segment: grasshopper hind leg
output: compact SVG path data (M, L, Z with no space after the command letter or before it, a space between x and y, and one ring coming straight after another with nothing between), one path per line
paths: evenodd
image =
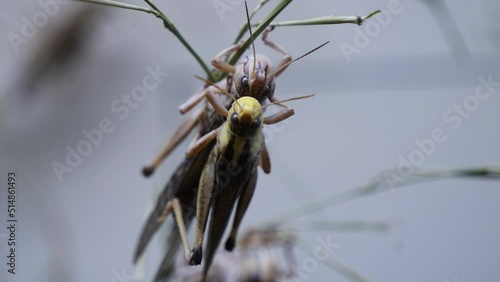
M211 206L211 213L209 225L208 239L206 243L206 252L203 259L204 263L203 275L204 279L207 275L213 261L217 249L222 239L227 226L230 220L232 211L238 198L242 193L245 186L237 189L230 189L235 188L234 181L226 185L221 184L219 178L217 189L214 193ZM243 183L248 182L243 180Z
M238 202L237 208L231 232L225 244L225 249L231 252L234 248L236 243L236 239L239 227L253 196L255 190L257 179L257 170L255 169L253 174L244 188Z
M179 231L179 232L183 245L186 258L187 260L189 257L190 249L187 237L187 231L186 226L184 221L184 217L182 213L182 209L179 201L177 198L172 200L172 207Z
M191 265L197 265L201 264L203 253L202 246L203 244L205 231L214 188L215 172L215 153L212 151L200 178L197 202L196 217L195 244L189 255L188 262Z

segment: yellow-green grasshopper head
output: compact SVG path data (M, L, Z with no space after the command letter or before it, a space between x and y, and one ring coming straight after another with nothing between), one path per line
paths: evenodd
M249 96L245 96L240 98L234 102L228 113L227 121L230 129L233 134L243 137L253 136L257 133L262 130L264 120L262 107L258 101L254 98Z

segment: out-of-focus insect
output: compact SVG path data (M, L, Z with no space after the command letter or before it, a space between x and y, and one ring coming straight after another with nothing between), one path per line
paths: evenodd
M264 229L252 228L243 233L239 241L239 247L237 251L233 252L222 252L218 253L207 275L206 281L213 282L231 282L235 281L242 282L259 281L274 282L293 277L296 273L297 263L293 250L294 244L296 239L296 235L294 231L281 228ZM198 282L203 280L203 272L198 268L193 268L186 265L185 261L178 256L176 267L176 277L178 281L189 282ZM283 259L279 261L273 252L275 247L282 248L283 252Z
M325 43L292 61L290 54L280 47L267 39L267 35L270 30L266 30L262 36L264 43L285 56L274 71L269 59L262 55L255 55L255 47L253 57L246 57L235 67L224 62L223 58L238 49L242 44L234 45L224 50L217 55L212 62L215 67L230 74L227 79L225 84L212 85L206 84L203 89L195 94L185 103L180 108L181 113L187 112L202 100L205 92L218 93L217 87L223 88L235 98L237 92L242 96L252 96L262 104L267 99L272 102L279 100L274 96L275 85L274 78L280 75L285 70L287 66L313 52L329 42ZM141 234L134 256L135 263L141 256L152 237L172 210L180 231L190 224L195 214L196 206L196 196L200 177L212 148L215 144L215 139L195 156L188 157L180 164L160 195L153 210L150 214ZM199 126L197 138L205 135L217 128L223 123L223 119L208 102L204 109L197 110L190 115L176 131L158 157L148 166L144 168L143 174L147 176L151 175L157 167L189 133L194 127ZM182 238L187 238L172 227L168 240L168 249L156 278L159 279L169 274L173 266L173 258ZM274 116L286 118L294 114L293 109L287 105L279 104L284 108ZM228 109L233 101L226 96L218 95L220 102ZM183 241L186 257L189 253L186 241ZM255 72L255 76L250 75Z
M262 130L264 124L274 124L288 118L283 115L272 115L264 118L263 109L271 105L278 104L294 100L312 97L312 95L279 101L263 106L253 97L242 97L235 101L229 111L224 106L213 93L208 91L204 93L208 100L219 114L227 118L226 122L220 127L207 134L191 145L188 150L188 156L195 155L217 136L217 142L211 153L201 176L197 200L195 245L189 256L189 264L196 265L200 264L202 259L202 248L209 211L211 212L204 268L204 281L212 262L213 257L228 223L234 206L238 199L238 203L231 232L225 244L225 249L231 251L234 247L239 226L252 198L255 189L257 178L257 167L260 163L264 171L270 171L269 155L265 149L265 143ZM227 96L232 97L228 92Z
M328 239L328 245L326 249L322 238L319 245L317 237L313 245L300 233L307 231L329 231L328 238L332 232L365 232L386 233L394 227L386 221L360 221L356 220L338 221L309 219L305 221L295 221L292 227L283 222L275 224L262 224L248 229L239 236L238 241L239 248L232 252L219 251L215 257L212 266L208 272L206 282L249 282L259 281L266 282L287 281L291 278L300 279L304 273L304 259L300 266L294 251L297 248L303 251L306 255L318 258L321 263L354 282L364 282L368 280L356 271L344 265L335 259L335 254L331 251L337 246ZM179 254L177 258L175 274L178 281L187 282L200 282L203 278L203 269L191 267L184 261L184 256ZM277 256L274 250L283 252L283 256Z
M44 40L43 44L32 54L28 64L25 68L22 78L19 82L19 87L29 95L37 93L37 87L46 80L55 78L60 79L62 74L67 73L69 69L79 65L74 61L82 56L88 47L86 45L96 24L103 19L103 12L93 7L83 7L78 10L61 25L47 34L43 36ZM16 51L18 46L13 44Z

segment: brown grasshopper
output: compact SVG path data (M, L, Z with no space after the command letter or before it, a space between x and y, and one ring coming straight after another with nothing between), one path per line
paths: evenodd
M180 232L188 226L193 218L196 207L196 197L198 184L201 174L215 141L212 141L195 156L186 158L179 166L163 190L143 229L134 256L134 263L141 256L150 240L161 225L168 214L173 211ZM253 57L246 57L235 67L224 62L222 58L240 48L241 44L234 45L217 54L212 63L215 67L230 74L225 84L219 84L221 88L225 88L234 98L238 92L243 96L250 96L256 98L261 104L267 99L272 102L278 100L274 97L275 85L274 78L279 76L291 63L300 59L318 49L326 43L292 61L290 54L280 47L267 39L269 30L265 30L262 36L264 44L285 55L274 72L269 58L262 55L255 55L255 47ZM203 136L220 126L223 122L223 119L208 102L204 109L197 110L190 115L176 131L163 150L155 160L142 171L148 177L188 134L198 125L198 136ZM173 265L174 254L182 239L185 253L188 257L189 250L185 234L172 230L168 239L169 247L157 276L159 278L169 273ZM204 98L207 91L216 95L219 91L216 86L206 84L204 88L196 93L185 103L179 108L182 114L189 111ZM293 108L283 104L284 109L274 115L286 118L294 114ZM231 105L231 99L218 95L227 110ZM256 69L254 77L251 75ZM183 213L183 209L188 211Z

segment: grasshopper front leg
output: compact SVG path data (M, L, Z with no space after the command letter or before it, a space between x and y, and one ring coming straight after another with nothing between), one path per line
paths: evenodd
M286 70L286 69L292 60L292 57L290 53L278 45L271 41L267 39L269 32L272 31L272 28L267 28L262 34L262 39L265 45L269 46L269 47L278 52L284 55L284 56L277 66L276 69L277 70L274 74L275 77L277 77Z
M284 120L294 115L294 109L287 105L278 104L283 107L284 107L284 109L272 115L265 118L264 120L264 124L271 125L269 124L274 124ZM272 102L277 102L276 98L270 96L269 99Z
M215 138L216 138L221 129L222 125L220 127L206 134L197 140L191 143L185 155L189 158L192 157L202 150L208 144ZM209 102L220 115L227 118L228 111L225 107L220 100L215 97L215 92L207 90L204 95L208 100Z
M239 49L242 45L242 43L240 42L225 49L215 56L215 57L211 62L214 67L226 73L234 73L236 68L232 65L231 65L224 61L224 57L231 54L232 53Z
M206 147L211 141L217 137L219 130L220 132L220 127L206 134L200 138L191 143L186 152L186 157L190 158L193 157Z
M268 35L272 28L267 28L262 34L262 39L264 44L268 46L274 50L284 55L284 56L277 66L274 73L272 75L273 77L277 77L285 71L288 66L292 61L292 57L290 53L278 45L268 39ZM293 108L287 105L278 104L284 108L283 110L279 112L268 118L270 120L276 121L272 123L275 123L285 119L295 114ZM275 102L279 100L274 97L274 91L268 97L269 101Z

